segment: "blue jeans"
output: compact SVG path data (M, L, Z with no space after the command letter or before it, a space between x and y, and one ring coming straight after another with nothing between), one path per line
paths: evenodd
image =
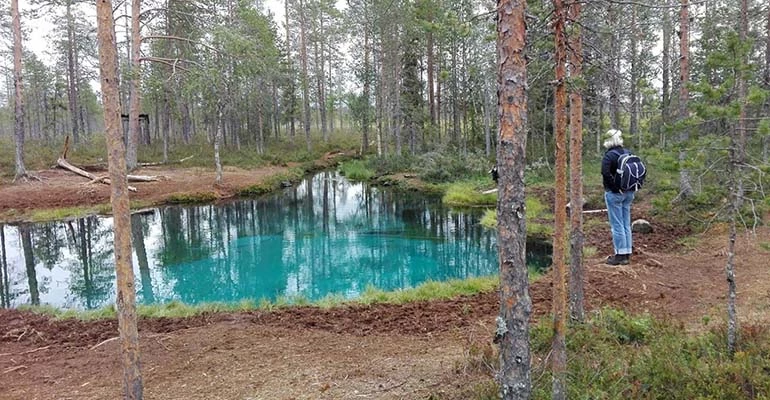
M615 193L607 191L605 194L605 200L607 207L615 254L623 255L632 253L632 237L630 211L631 205L635 196L635 192Z

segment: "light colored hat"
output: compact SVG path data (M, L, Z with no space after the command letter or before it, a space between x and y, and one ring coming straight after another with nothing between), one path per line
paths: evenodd
M603 144L605 148L610 148L618 146L623 146L623 140L621 131L617 129L610 129L603 135L604 139L604 143Z

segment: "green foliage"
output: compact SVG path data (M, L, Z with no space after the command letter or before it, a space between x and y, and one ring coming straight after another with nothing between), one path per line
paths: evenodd
M339 172L351 181L369 181L376 173L370 168L367 162L360 160L352 160L341 164L338 168Z
M379 176L393 174L401 172L410 172L413 170L416 159L415 157L408 155L383 155L383 156L367 157L366 161L369 168L376 172L374 174Z
M484 155L472 153L464 155L447 151L433 151L419 156L414 166L421 179L433 183L453 182L461 179L474 178L483 176L487 176L487 172L490 167L490 163Z
M726 349L726 334L722 329L693 334L677 324L655 320L647 315L633 316L618 310L604 309L597 312L584 324L576 324L569 327L566 337L570 359L568 365L569 370L568 397L582 399L751 399L770 391L770 375L766 374L770 367L770 332L766 327L748 326L742 328L740 348L733 360L729 359ZM543 318L541 322L531 328L531 347L533 354L533 399L551 399L550 363L543 363L551 348L552 324L549 318Z

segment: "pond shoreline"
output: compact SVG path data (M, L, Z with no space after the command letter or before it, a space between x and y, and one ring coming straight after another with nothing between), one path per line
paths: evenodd
M212 204L236 198L247 198L273 192L285 187L285 182L296 183L308 174L335 167L342 162L356 157L354 153L341 151L328 152L318 160L304 163L290 163L280 166L269 166L246 170L238 168L225 167L223 184L214 184L214 170L207 168L171 168L155 167L139 169L140 173L152 174L167 177L163 181L136 184L138 192L131 194L131 209L133 213L166 205L189 204L193 205ZM17 183L0 187L0 224L14 225L28 223L75 219L93 215L106 216L111 215L108 185L88 184L81 179L65 171L56 168L36 172L43 182Z

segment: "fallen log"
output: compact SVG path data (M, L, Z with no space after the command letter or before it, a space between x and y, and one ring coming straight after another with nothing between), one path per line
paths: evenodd
M89 179L93 182L99 182L110 185L111 181L109 178L103 177L98 177L93 174L83 170L71 164L65 159L61 157L57 159L57 166L64 169ZM133 192L137 192L136 188L132 186L128 186L129 191Z

